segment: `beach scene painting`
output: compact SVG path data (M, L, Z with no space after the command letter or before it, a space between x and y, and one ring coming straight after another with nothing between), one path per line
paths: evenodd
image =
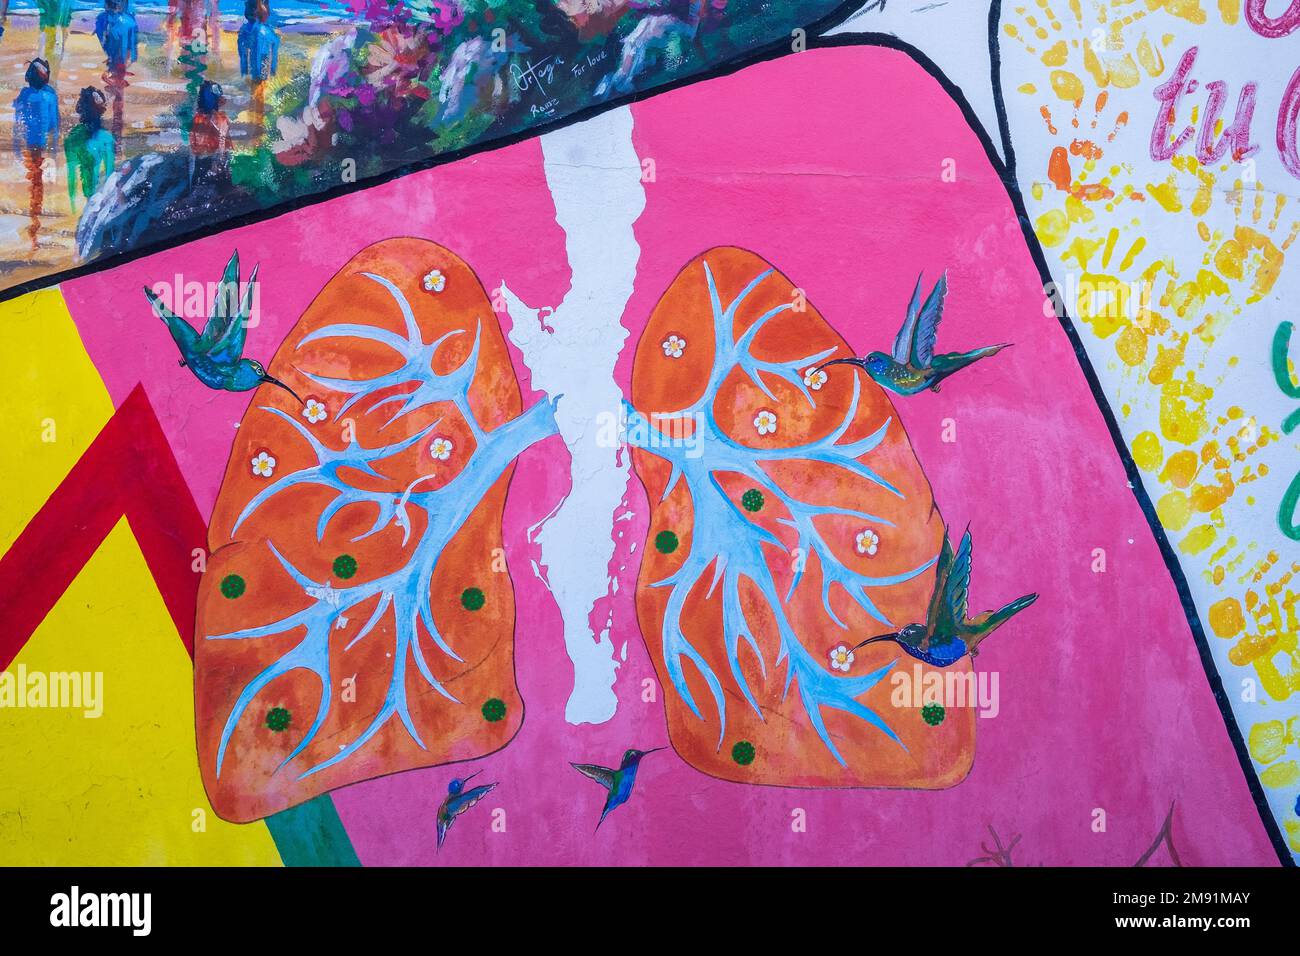
M696 77L775 43L788 47L807 41L804 27L835 10L832 0L381 0L0 0L0 66L7 90L0 104L0 141L13 143L13 159L0 169L0 292L135 254L294 202L347 191L403 168L455 155L666 84Z

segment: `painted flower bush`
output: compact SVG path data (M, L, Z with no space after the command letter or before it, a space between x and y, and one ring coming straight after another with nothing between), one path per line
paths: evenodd
M318 50L307 81L285 85L275 105L275 127L264 146L235 158L235 183L266 199L289 184L303 191L338 184L338 156L355 160L357 178L378 174L398 163L453 150L559 118L568 107L631 93L705 68L739 50L756 47L825 12L833 5L825 1L777 4L763 0L712 0L699 4L660 0L425 0L347 0L359 23Z
M707 0L697 3L680 0L345 0L356 19L318 48L307 71L268 83L262 129L195 175L188 152L159 150L136 155L122 163L87 206L76 228L76 257L83 262L132 251L144 236L159 243L191 231L200 223L215 223L392 171L397 168L545 126L590 106L691 78L747 52L771 45L788 46L791 31L825 18L840 5L834 0ZM184 56L188 96L194 97L205 76L205 52L189 49ZM191 114L181 111L181 131L187 136Z

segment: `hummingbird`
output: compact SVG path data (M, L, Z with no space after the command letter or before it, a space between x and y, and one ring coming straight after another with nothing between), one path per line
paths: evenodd
M231 256L219 286L211 314L201 334L186 321L167 308L158 294L146 286L144 291L156 315L165 322L181 354L180 366L189 368L198 380L210 388L238 392L251 390L264 383L270 383L286 390L302 403L300 398L288 385L269 375L258 361L242 357L248 320L250 316L258 268L253 267L243 297L239 297L239 264L237 250Z
M596 831L610 812L627 801L631 795L640 762L647 754L666 749L661 747L646 751L631 749L625 751L618 769L614 770L596 765L571 763L576 770L605 787L608 793Z
M912 656L934 667L948 667L968 654L975 659L978 645L1002 624L1037 600L1038 593L1026 594L996 611L987 611L969 619L967 609L971 567L972 545L969 529L964 533L955 557L945 528L944 542L936 568L935 583L925 622L907 625L900 631L871 638L855 646L852 650L881 641L893 641Z
M921 284L920 275L908 308L905 320L896 337L891 355L876 351L863 358L844 358L831 360L818 367L818 371L832 365L849 364L862 368L878 384L900 395L914 395L928 388L937 392L944 379L979 360L997 353L1008 345L1003 344L986 347L963 353L934 354L935 341L947 290L946 272L936 284L922 305L920 300Z
M436 817L437 829L437 848L440 849L450 828L458 816L473 806L490 792L497 787L497 783L482 785L465 790L465 783L483 771L477 771L467 777L454 779L448 784L448 794L438 809Z

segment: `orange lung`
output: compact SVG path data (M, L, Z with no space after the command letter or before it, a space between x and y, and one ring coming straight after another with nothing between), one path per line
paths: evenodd
M238 429L209 531L210 559L201 583L196 635L196 721L203 779L214 809L233 822L258 819L350 782L407 769L478 757L504 746L516 732L524 714L513 671L514 594L501 555L502 512L512 463L471 502L458 532L440 549L427 591L432 622L459 661L438 646L421 623L403 649L393 598L368 634L360 635L385 598L381 593L346 608L348 590L366 586L411 565L431 519L408 501L409 535L393 517L367 538L382 510L374 500L349 503L335 513L318 541L316 525L338 491L317 483L288 484L237 523L251 501L274 482L319 462L302 429L334 454L350 445L374 449L419 439L371 464L374 475L350 464L338 469L339 481L391 502L403 494L438 490L461 473L476 445L476 433L452 399L408 409L381 399L414 391L416 378L401 373L407 362L387 343L341 334L303 342L310 333L338 323L356 323L395 343L409 334L400 303L406 300L423 343L443 342L418 360L444 376L466 364L481 322L477 366L467 391L467 403L485 434L520 415L521 399L505 343L486 294L470 267L445 248L423 240L395 239L367 248L331 279L282 344L267 371L325 410L317 422L287 392L267 384L258 389ZM343 409L353 394L310 377L363 381L396 372L399 379ZM219 637L288 620L310 608L322 613L329 626L296 624L253 637ZM361 746L355 746L397 697L423 746L416 742L397 708ZM239 708L240 698L268 668L284 668ZM270 477L254 473L252 463L263 451L276 460ZM451 444L446 458L434 457L435 438ZM440 691L419 670L420 657L426 664ZM312 733L324 699L329 710Z
M722 461L704 462L737 516L781 542L761 544L762 560L774 582L778 608L748 577L739 579L738 596L758 653L742 638L735 661L759 708L756 713L734 677L723 635L723 583L714 584L713 566L688 590L681 616L681 632L722 686L725 727L701 667L686 658L681 666L686 689L701 711L698 717L674 687L664 652L664 628L672 587L652 585L670 578L687 564L701 519L687 479L678 479L664 500L673 467L653 449L635 448L632 460L653 508L636 595L640 623L664 689L671 742L682 758L708 774L731 780L772 785L941 788L963 780L974 759L974 710L950 707L936 725L923 718L919 693L900 707L892 673L915 676L914 661L888 642L859 649L847 672L831 667L831 651L925 618L944 528L929 486L889 397L864 374L848 366L835 366L809 400L793 383L759 372L772 395L767 395L743 369L733 368L716 390L711 409L722 436L751 449L782 449L824 439L845 421L856 377L861 395L839 444L855 443L888 423L881 443L858 457L902 496L828 461L784 460L760 465L768 480L787 497L810 505L846 508L884 518L889 524L829 513L811 519L830 553L850 571L876 578L915 574L901 583L866 590L890 628L871 616L837 584L830 589L830 606L845 628L836 625L822 604L822 562L810 547L802 555L789 510L777 495ZM714 324L704 264L711 270L723 308L771 265L755 254L738 248L715 248L690 261L660 299L638 344L632 375L632 405L647 418L688 407L705 395L715 358ZM774 271L742 301L724 341L737 341L763 314L788 302L797 305L770 319L755 335L749 352L761 362L789 362L833 348L836 358L853 354L839 334L786 277ZM781 661L777 612L785 615L808 660L821 670L805 683L832 688L896 662L878 683L856 698L893 730L897 740L853 713L815 704L838 759L815 729L801 696L798 676L786 690L789 660ZM877 537L874 554L860 552L857 536L867 530ZM765 410L776 417L776 429L761 435L755 422ZM658 430L689 437L697 426L667 425L660 416ZM679 357L669 345L673 336L686 341ZM796 571L802 563L802 578L787 599ZM969 674L968 661L947 670Z

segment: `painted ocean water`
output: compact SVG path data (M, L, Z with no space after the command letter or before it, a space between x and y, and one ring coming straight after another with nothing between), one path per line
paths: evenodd
M275 17L285 19L318 18L334 20L355 18L355 13L341 0L274 0L271 5ZM168 10L166 0L138 0L131 7L137 13L164 13ZM223 15L243 17L244 0L219 0L218 6ZM103 8L102 0L73 0L72 4L75 11L96 11ZM36 10L36 0L10 0L9 9L11 13ZM206 8L207 0L198 0L199 5Z

